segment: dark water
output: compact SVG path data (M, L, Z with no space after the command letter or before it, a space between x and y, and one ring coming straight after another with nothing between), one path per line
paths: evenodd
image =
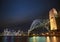
M0 42L60 42L60 37L52 36L54 37L48 37L50 36L44 37L39 37L41 36L34 37L36 36L30 37L26 37L14 36L0 36Z

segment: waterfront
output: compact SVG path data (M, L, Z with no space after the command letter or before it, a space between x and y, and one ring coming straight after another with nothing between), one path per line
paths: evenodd
M15 36L1 36L0 38L0 42L59 42L60 41L60 37L52 36L53 37L46 36L48 37L40 36L27 37Z

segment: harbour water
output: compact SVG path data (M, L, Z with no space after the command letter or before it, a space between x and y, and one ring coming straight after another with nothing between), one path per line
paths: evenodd
M0 38L0 42L60 42L60 37L52 36L53 37L46 36L48 37L40 36L27 37L15 36L1 36Z

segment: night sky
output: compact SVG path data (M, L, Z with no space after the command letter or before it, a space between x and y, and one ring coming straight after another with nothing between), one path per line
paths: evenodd
M38 19L39 19L43 18L41 19L46 18L44 19L48 18L48 13L50 9L55 8L59 11L60 10L60 6L58 5L60 5L59 0L1 0L1 1L0 5L1 3L0 7L1 5L0 10L0 30L1 32L4 28L8 27L6 28L12 29L19 30L17 29L24 30L25 31L29 29L30 26L33 21L33 20Z

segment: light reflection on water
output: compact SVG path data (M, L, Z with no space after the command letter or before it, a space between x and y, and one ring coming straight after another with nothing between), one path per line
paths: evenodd
M55 36L52 37L52 42L58 42L57 39L57 37Z
M45 37L41 37L37 36L38 37L32 36L34 37L30 37L28 42L46 42L46 38Z
M9 36L5 36L0 38L1 39L2 38L2 41L0 42L60 42L60 37L52 36L53 37L46 36L48 37L44 37L40 36L42 37L38 36L28 37L21 37L17 36L19 37Z
M33 42L37 42L37 40L35 36L33 38Z
M50 42L50 37L48 35L46 38L46 42Z

